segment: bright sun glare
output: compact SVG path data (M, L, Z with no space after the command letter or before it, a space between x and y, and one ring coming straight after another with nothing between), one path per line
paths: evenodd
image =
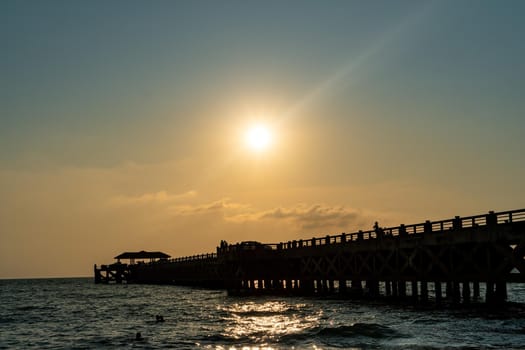
M257 124L250 127L247 131L245 135L245 140L247 144L252 150L259 151L263 151L267 149L271 145L272 139L272 134L270 130L267 126L261 124Z

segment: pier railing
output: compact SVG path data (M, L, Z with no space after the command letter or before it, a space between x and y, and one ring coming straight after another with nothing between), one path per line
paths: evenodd
M486 214L464 217L455 216L455 218L436 221L427 221L422 223L407 225L402 225L394 227L380 228L364 231L361 230L353 233L344 233L337 235L328 235L324 237L315 237L305 240L304 239L285 242L265 244L265 246L278 250L320 246L324 245L335 244L392 236L404 236L422 234L434 233L459 229L501 224L525 221L525 209L506 211L496 213L492 211Z
M525 221L525 209L519 209L517 210L498 212L490 212L486 214L464 217L457 216L451 219L435 221L428 221L421 223L392 227L380 228L364 231L361 230L353 233L342 233L338 235L329 235L322 237L314 237L310 239L303 239L277 243L262 243L261 246L265 249L282 250L321 246L326 245L347 243L384 237L402 237L406 236L426 234L457 230L464 228L469 228ZM208 253L170 259L169 261L175 263L214 259L218 258L216 253ZM224 247L219 248L220 252L225 253L247 248L241 248L243 244L231 244Z
M194 261L203 260L208 260L217 258L217 254L215 253L209 253L207 254L201 254L189 256L181 257L170 259L168 260L171 262L179 263L180 262Z

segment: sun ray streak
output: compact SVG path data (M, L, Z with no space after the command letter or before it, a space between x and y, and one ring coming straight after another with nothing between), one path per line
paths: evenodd
M409 32L425 18L430 14L435 2L429 2L420 8L416 9L403 20L394 27L383 32L368 48L337 70L330 76L311 89L300 99L296 103L291 105L282 115L280 121L282 123L299 116L303 110L310 106L319 100L331 90L336 87L348 78L352 77L355 79L350 83L357 83L357 74L353 74L358 71L362 74L364 67L370 60L384 51L386 47L397 40L401 40L404 34Z
M394 41L402 39L404 34L412 30L420 23L431 14L437 2L431 1L415 9L394 27L384 31L368 48L337 70L330 76L311 89L300 99L282 112L277 115L274 123L274 127L281 128L282 124L299 117L302 111L316 103L331 90L335 88L350 77L354 78L350 83L357 84L357 70L363 76L364 67L375 57L384 52L387 46L392 44ZM204 175L196 180L192 188L198 188L215 178L219 173L237 160L242 154L239 149L234 149L228 156L211 164L207 171L203 172Z

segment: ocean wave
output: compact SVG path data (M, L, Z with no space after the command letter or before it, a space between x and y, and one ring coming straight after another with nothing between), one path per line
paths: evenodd
M0 316L0 324L9 323L15 322L15 319L13 317L5 316Z
M256 335L234 336L222 333L218 333L216 334L210 334L202 338L196 339L200 344L200 342L210 344L217 344L215 345L223 344L231 345L254 344L259 343L263 340Z
M525 334L525 327L515 328L514 327L510 328L503 327L501 328L493 328L491 331L495 333L508 334Z
M432 325L438 323L436 322L441 322L441 320L437 318L420 318L422 319L417 319L411 322L414 324L425 325Z
M230 343L230 342L238 340L238 339L227 335L219 334L212 334L208 335L204 338L199 340L203 340L207 342L218 343Z
M266 317L280 315L278 316L283 316L295 313L297 312L297 310L292 308L287 308L289 309L281 310L257 310L235 311L231 311L232 314L245 317Z
M264 342L277 343L290 345L299 344L303 344L307 340L311 340L316 339L322 343L341 344L340 340L345 339L349 340L354 339L370 338L375 339L388 339L392 338L403 337L402 334L386 326L373 323L354 323L356 324L333 327L322 327L322 326L305 329L300 332L283 334L270 336L266 333L262 332L256 332L252 334L247 334L239 337L224 333L211 334L200 340L207 343L226 344L251 344Z
M49 310L54 310L57 308L53 306L43 305L22 305L24 306L20 306L13 308L17 311L31 311L36 310L40 311Z
M87 279L80 287L74 280L61 283L46 281L26 282L14 281L2 282L3 307L0 313L0 348L29 349L64 349L68 348L109 350L126 348L171 349L240 349L244 348L301 349L311 348L334 349L352 348L400 350L436 350L444 348L454 350L471 350L483 346L489 349L523 349L525 329L525 305L502 306L500 311L487 307L448 309L423 309L410 307L312 298L275 298L265 297L246 299L229 298L220 293L213 293L176 287L140 286L129 287L96 285ZM166 323L155 323L156 314L164 315ZM144 341L135 341L136 331L142 332ZM509 294L513 293L510 285Z
M357 323L348 326L326 327L319 329L316 335L319 337L359 337L382 338L389 338L402 337L403 335L397 331L390 328L386 326L374 323Z

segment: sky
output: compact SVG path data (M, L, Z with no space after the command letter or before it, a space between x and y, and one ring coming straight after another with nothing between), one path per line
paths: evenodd
M525 208L525 39L525 2L521 1L159 1L0 1L0 278L91 276L93 264L110 263L121 251L160 250L175 257L214 252L219 242L259 241L270 243L371 229L374 222L388 226ZM265 129L267 145L251 147L245 136L255 124Z

